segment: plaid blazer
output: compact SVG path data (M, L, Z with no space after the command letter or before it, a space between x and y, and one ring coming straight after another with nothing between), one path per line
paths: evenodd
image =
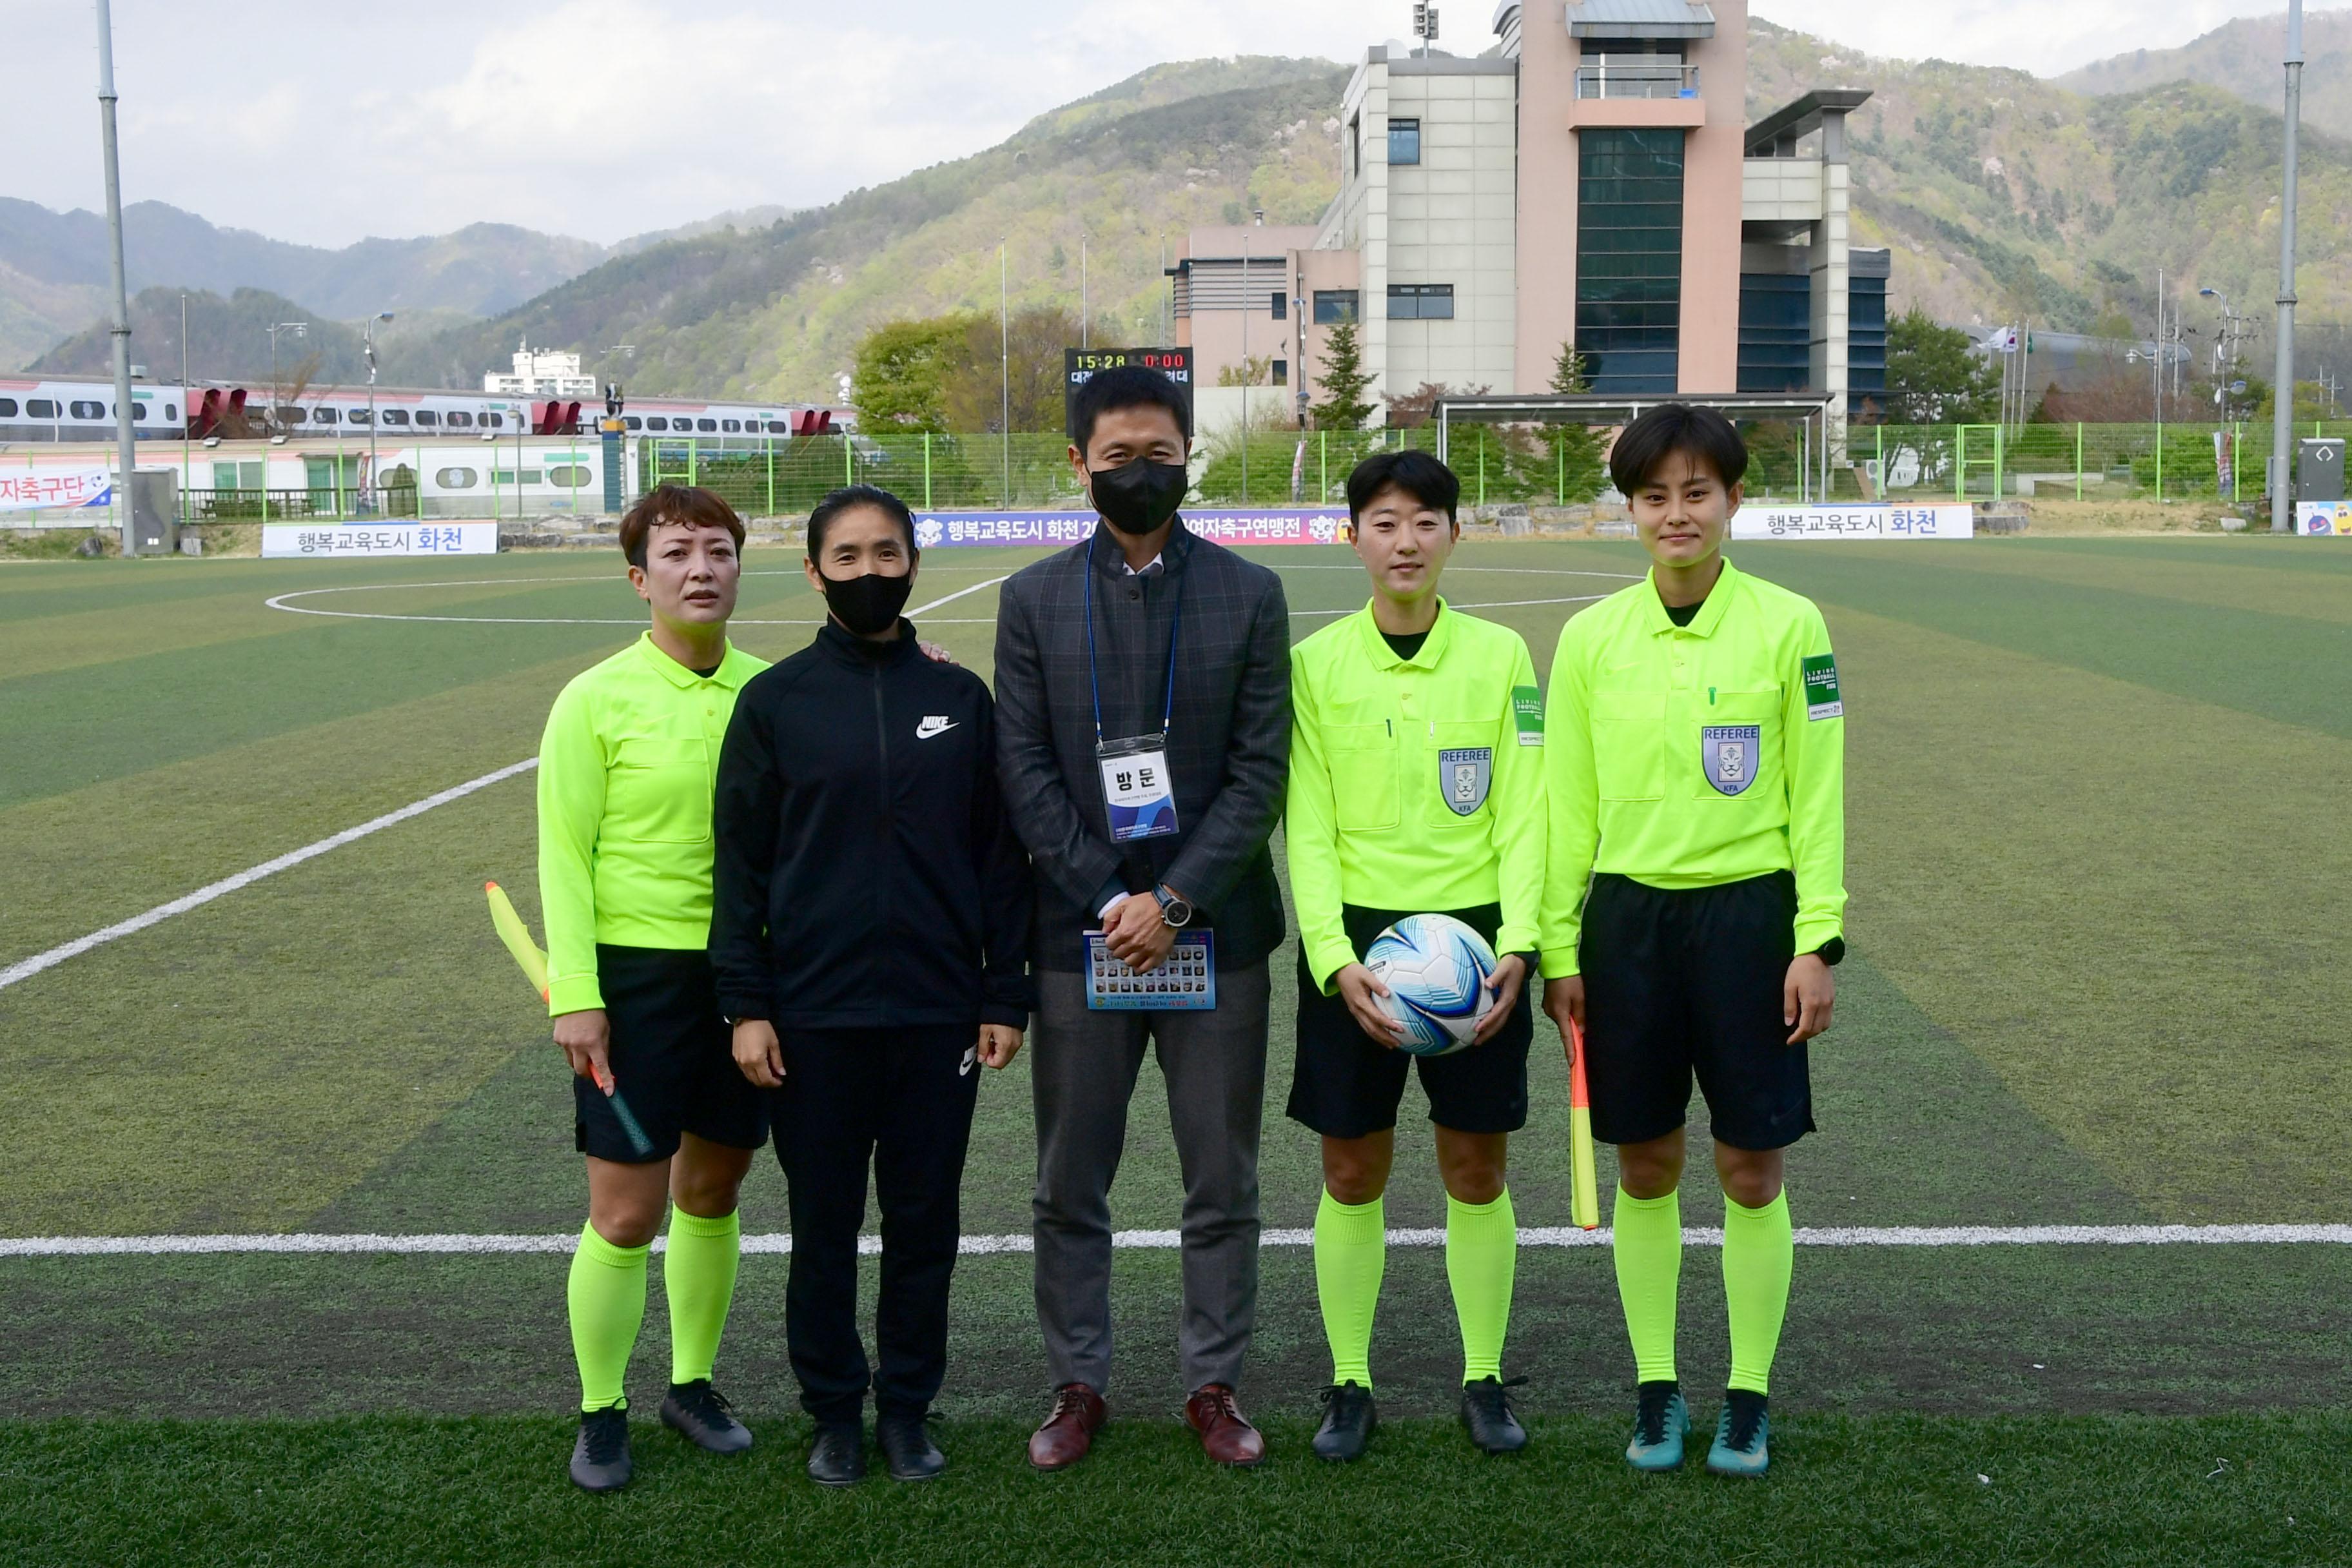
M1162 554L1163 571L1129 577L1116 535L1099 522L1094 537L1017 572L1001 588L995 659L998 761L1006 808L1033 858L1037 897L1032 963L1045 970L1080 968L1080 931L1097 927L1102 890L1115 881L1138 893L1164 881L1195 902L1201 922L1213 927L1220 961L1238 965L1258 962L1282 942L1286 927L1267 842L1284 807L1291 721L1288 607L1278 574L1189 532L1179 521ZM1097 764L1085 600L1090 570L1102 735L1113 740L1160 731L1167 699L1171 631L1176 637L1172 715L1166 742L1179 833L1113 847Z

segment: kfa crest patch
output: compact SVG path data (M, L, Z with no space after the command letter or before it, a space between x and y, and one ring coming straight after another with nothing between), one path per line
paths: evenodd
M1486 802L1490 792L1493 748L1443 749L1439 753L1439 784L1444 802L1456 816L1466 816L1477 811Z
M1702 767L1710 784L1725 796L1737 796L1752 784L1759 764L1760 725L1703 727L1701 731Z

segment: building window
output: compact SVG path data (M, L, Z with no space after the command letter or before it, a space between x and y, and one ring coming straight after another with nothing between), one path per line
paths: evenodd
M515 486L517 479L516 470L494 469L492 473L492 482L494 486ZM520 471L521 483L526 486L540 486L543 480L542 471L525 468Z
M1332 325L1357 321L1360 296L1355 289L1316 290L1312 297L1313 321L1316 325Z
M1737 391L1748 395L1802 394L1810 380L1811 345L1811 279L1804 274L1755 273L1741 276L1738 341Z
M1351 176L1360 175L1361 169L1362 135L1360 114L1350 118L1348 127L1348 136L1349 168L1349 172Z
M1286 386L1288 383L1288 362L1285 359L1276 358L1271 363L1271 377L1272 384L1277 386Z
M1421 161L1421 127L1418 118L1402 119L1391 117L1388 122L1388 163L1393 165L1418 165Z
M1273 320L1278 321L1286 320L1287 298L1284 290L1276 289L1270 292L1269 312Z
M1671 394L1677 390L1685 136L1683 129L1583 130L1580 134L1575 341L1588 369L1591 391L1619 395Z
M553 487L572 489L584 488L591 483L590 470L586 466L566 465L552 468L547 470L547 482Z
M443 490L455 490L473 488L478 482L478 471L470 468L457 467L439 469L436 476L436 485Z
M1848 385L1851 405L1859 417L1864 398L1883 405L1885 392L1887 330L1886 277L1849 276Z
M1390 284L1387 289L1388 318L1393 320L1451 320L1454 316L1454 287L1449 284Z

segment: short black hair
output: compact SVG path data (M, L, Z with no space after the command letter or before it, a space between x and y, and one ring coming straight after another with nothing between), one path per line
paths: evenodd
M1609 465L1612 482L1620 493L1629 498L1657 471L1669 456L1679 451L1709 467L1727 489L1740 482L1748 464L1748 448L1734 425L1718 410L1701 405L1669 402L1646 409L1620 433L1610 453Z
M1186 392L1160 371L1141 366L1129 365L1095 372L1079 387L1072 402L1069 435L1082 457L1086 454L1097 420L1103 413L1132 407L1160 406L1170 411L1188 445L1192 436L1192 409Z
M806 526L806 554L814 561L822 549L824 533L831 521L841 513L858 507L876 507L895 520L904 532L909 556L919 554L913 516L905 502L890 491L873 485L861 483L835 489L824 495L812 510Z
M745 537L745 527L733 508L712 489L665 482L653 488L624 513L619 529L619 544L630 565L642 569L647 564L647 543L652 529L666 522L695 529L724 530L740 552Z
M1360 520L1363 511L1384 489L1395 487L1423 505L1444 513L1450 521L1454 521L1460 495L1460 480L1448 466L1431 454L1414 449L1376 452L1358 464L1347 479L1346 489L1351 521Z

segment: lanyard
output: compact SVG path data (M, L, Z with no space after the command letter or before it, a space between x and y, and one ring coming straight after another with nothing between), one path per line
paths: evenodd
M1086 560L1085 614L1093 710L1098 750L1104 742L1104 730L1101 714L1092 602L1092 574L1093 539L1089 537ZM1181 626L1181 582L1174 585L1168 673L1161 734L1163 739L1172 722L1173 686L1175 681L1178 635Z

